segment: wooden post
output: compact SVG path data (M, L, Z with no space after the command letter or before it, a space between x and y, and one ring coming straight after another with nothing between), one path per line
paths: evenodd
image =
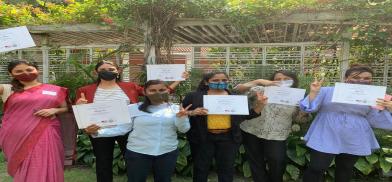
M191 57L190 55L191 63L191 68L190 68L191 70L194 66L195 56L195 48L193 45L191 48Z
M342 56L341 61L342 59L341 66L341 76L340 78L343 83L344 79L344 75L346 71L349 67L349 57L350 49L350 45L348 41L344 41L346 42L343 42L342 52Z
M93 54L93 48L89 48L89 63L91 64L93 61L93 56L94 52Z
M116 60L115 60L117 65L118 65L122 64L121 58L121 54L122 53L118 52L116 54Z
M19 61L21 59L23 59L23 50L18 50L18 57Z
M390 56L386 55L384 57L384 63L383 78L383 85L386 86L388 85L388 78L389 62L390 62L389 57Z
M50 48L46 46L42 46L41 51L42 49L43 63L43 69L42 74L43 72L43 78L42 76L43 80L43 83L48 83L49 81L49 50Z
M260 75L262 78L265 77L268 71L267 70L267 46L262 46L262 67L260 68L263 68L259 71L262 73L258 74L256 75Z
M267 58L267 46L262 46L262 65L265 66L267 65L266 56Z
M66 52L65 56L66 62L66 72L68 73L70 70L70 62L69 64L70 59L70 55L71 53L70 48L66 48L65 50Z
M304 75L304 72L305 68L304 70L305 64L305 45L301 45L301 50L300 57L301 55L300 60L300 75Z
M42 73L42 82L44 83L48 83L49 81L49 51L50 47L47 46L49 42L48 36L47 35L43 35L41 42L42 60L42 64L43 68Z
M226 60L225 58L226 64L226 74L229 75L231 74L229 74L230 72L230 47L226 47Z

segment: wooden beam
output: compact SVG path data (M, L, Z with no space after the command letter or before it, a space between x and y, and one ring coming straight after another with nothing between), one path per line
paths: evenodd
M190 35L196 38L196 39L199 38L203 40L203 42L207 43L212 42L214 42L210 40L212 39L207 38L209 37L203 36L202 32L201 34L200 31L193 29L193 27L189 26L187 27L183 27L183 31L184 30Z
M299 46L303 45L307 46L312 45L320 45L320 42L288 42L284 43L241 43L223 44L175 44L174 47L193 47L191 46L200 47L253 47L272 46ZM333 42L328 42L326 43L321 43L324 44L333 44Z
M234 26L230 26L236 33L237 35L238 33L238 40L242 41L242 43L246 43L247 41L243 38L241 34Z
M272 23L272 28L273 36L275 41L274 41L275 43L277 39L276 36L275 23Z
M287 34L289 23L286 23L284 34L284 37L283 42L287 42L286 41Z
M295 24L294 27L293 34L292 32L292 37L291 41L294 42L295 42L298 30L299 26L299 24Z
M202 35L204 35L210 39L215 41L215 43L224 43L224 41L222 41L218 38L217 38L215 34L210 31L205 28L203 27L205 26L197 26L198 30L204 34Z
M179 27L188 26L203 26L205 25L210 26L217 25L221 26L231 24L230 21L229 21L225 19L206 19L188 18L181 18L176 21L176 25L174 26L181 26Z
M262 27L265 37L268 43L269 42L270 42L268 34L266 29L265 24L262 24Z
M217 25L216 27L222 32L224 32L224 34L226 34L227 39L231 40L230 43L233 43L238 42L237 39L236 39L231 36L230 37L231 33L227 31L227 28L221 25Z
M249 42L252 43L256 42L254 41L252 36L249 34L249 30L245 30L247 31L245 33L249 40L249 41L245 41L247 42L251 41Z
M203 26L207 29L211 32L212 32L214 36L218 37L220 39L221 43L231 43L227 38L225 35L222 35L223 33L222 34L216 26Z
M308 31L310 30L311 24L308 24L306 29L302 36L303 38L302 37L302 42L304 42L305 41L307 36L308 36Z
M190 42L198 43L202 43L197 39L194 39L194 37L189 36L187 31L183 30L183 27L176 27L175 30L176 31L178 35L187 40Z
M256 27L253 29L257 37L258 41L258 43L261 43L262 42L261 37L258 31L259 29L260 28Z
M28 26L29 32L32 33L38 33L57 32L95 32L110 31L117 30L115 27L98 25L99 24L94 24L88 23L90 24L62 24L48 25Z

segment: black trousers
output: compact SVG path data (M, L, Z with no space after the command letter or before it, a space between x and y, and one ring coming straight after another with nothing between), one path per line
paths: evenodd
M174 172L176 165L177 157L179 152L176 150L157 156L148 155L134 152L127 149L125 156L127 163L127 170L128 182L145 182L150 172L152 171L154 178L154 182L171 182L171 177Z
M122 154L123 155L124 155L126 147L127 142L128 134L127 135L112 137L108 137L94 138L90 137L90 139L92 143L93 151L96 158L96 172L97 182L112 182L113 180L113 171L112 173L113 167L113 156L115 144L117 142L121 150Z
M220 182L233 182L235 156L238 150L239 145L233 141L231 133L214 134L208 133L207 141L200 143L190 143L192 155L194 163L193 174L193 182L207 182L209 173L213 159L215 159L217 168L218 180Z
M303 177L303 182L322 182L324 174L332 162L335 157L335 166L336 164L335 173L335 182L349 182L352 176L353 168L355 164L359 157L359 156L348 154L336 154L338 155L333 154L325 153L314 150L312 149L310 159L310 166L306 170Z
M286 166L286 141L268 140L256 137L256 136L242 131L243 143L247 156L250 165L253 181L258 182L282 182ZM268 165L268 170L266 169Z

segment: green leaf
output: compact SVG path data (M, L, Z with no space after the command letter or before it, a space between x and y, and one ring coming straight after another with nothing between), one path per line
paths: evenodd
M248 162L249 161L245 161L242 166L243 172L244 177L251 177L251 171L250 166Z
M117 165L116 164L113 168L113 174L118 175L119 169Z
M392 158L390 157L385 157L385 160L390 163L392 163Z
M117 148L114 148L114 154L113 152L114 158L118 158L121 154L121 151L119 147L115 147Z
M242 144L239 149L239 153L242 154L246 153L245 152L244 146Z
M181 149L187 144L187 141L182 139L179 139L178 148Z
M286 168L286 170L290 175L293 180L297 181L299 177L300 171L296 166L289 164L288 164Z
M302 156L306 154L307 150L304 148L298 145L296 145L296 152L297 156Z
M236 155L235 162L235 164L236 166L242 164L243 160L242 162L242 158L241 155Z
M301 156L297 156L296 153L296 151L294 150L289 150L291 149L287 150L287 155L292 161L301 166L304 166L306 162L306 160L305 155Z
M333 179L335 176L335 168L329 168L327 171L328 176L332 177Z
M384 173L388 173L391 169L392 167L392 163L388 162L382 157L380 157L379 162L380 162L380 166Z
M373 154L369 156L366 156L366 160L371 164L373 165L374 164L378 162L378 156L375 154Z
M357 169L365 175L366 175L370 174L373 170L372 164L371 166L364 158L361 158L356 162L355 167Z
M123 170L127 169L126 168L125 160L120 160L118 163L118 165L119 169Z
M292 178L291 177L288 173L286 170L283 176L283 181L288 181Z
M180 153L177 159L177 165L184 166L185 166L189 163L187 161L187 157L182 153Z

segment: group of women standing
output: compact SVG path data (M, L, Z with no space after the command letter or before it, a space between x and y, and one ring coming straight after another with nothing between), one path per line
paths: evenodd
M168 86L160 80L150 80L141 87L134 83L120 81L121 70L113 62L103 61L96 65L95 70L98 76L97 82L78 89L75 104L81 104L120 100L129 103L129 109L133 114L131 123L109 128L101 128L96 125L91 125L84 130L90 137L96 159L96 169L97 181L108 182L113 181L112 167L114 144L118 143L126 159L128 182L144 182L152 171L155 181L170 181L175 168L178 154L177 143L177 132L186 133L191 149L193 164L193 182L207 182L213 159L216 163L219 182L233 182L235 156L241 143L245 146L254 182L267 181L277 182L282 181L286 165L286 141L290 133L293 121L302 121L310 112L318 112L305 137L305 142L311 150L310 164L304 174L303 181L321 181L324 173L334 158L336 166L335 181L346 182L350 180L353 167L359 156L366 156L379 147L371 127L387 129L392 130L392 101L382 99L378 100L378 105L385 107L384 111L365 106L331 103L333 87L321 87L322 81L317 80L311 84L309 95L301 101L299 107L267 103L269 99L262 94L265 86L298 87L298 78L294 73L287 71L276 71L269 80L260 79L238 85L233 90L229 90L230 77L224 72L213 72L205 74L196 90L187 94L180 105L171 103L168 98L179 82L175 82ZM9 63L8 71L13 78L12 85L13 92L4 105L4 114L0 131L0 147L6 156L8 173L13 177L14 181L51 182L64 181L63 172L63 151L58 120L55 115L67 111L66 102L66 89L53 85L37 82L38 70L36 66L26 61L21 60ZM236 93L248 92L253 100L250 104L249 115L209 115L207 109L203 107L203 95L231 95ZM346 71L345 79L347 83L371 84L373 74L372 70L364 66L355 66ZM143 102L138 101L138 96L144 96ZM0 86L0 93L4 92L4 88Z

